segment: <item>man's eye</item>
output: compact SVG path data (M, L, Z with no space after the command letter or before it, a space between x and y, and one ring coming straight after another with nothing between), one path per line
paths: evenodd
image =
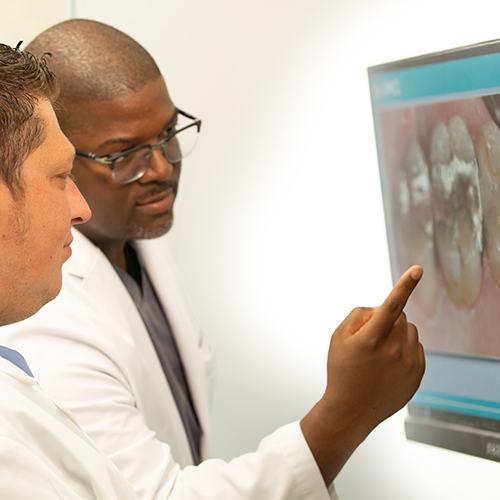
M75 179L72 173L71 172L68 172L58 175L58 177L66 182L69 180L73 180L74 181Z
M158 136L160 140L165 138L170 137L174 134L176 130L176 126L174 124L166 129Z
M121 156L118 156L114 161L115 166L118 165L124 165L128 163L134 156L134 154L132 153L128 153Z

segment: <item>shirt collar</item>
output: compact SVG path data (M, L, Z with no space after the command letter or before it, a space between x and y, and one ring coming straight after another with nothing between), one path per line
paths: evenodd
M18 352L7 347L0 345L0 357L1 357L9 361L13 364L19 368L29 376L33 378L33 374L30 369L24 357Z

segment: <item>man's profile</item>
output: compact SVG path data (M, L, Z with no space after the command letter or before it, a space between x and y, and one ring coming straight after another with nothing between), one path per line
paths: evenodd
M57 295L61 287L61 267L71 254L71 226L88 221L91 211L71 178L74 148L61 131L51 104L57 93L57 84L45 61L25 52L0 44L0 283L0 325L22 320L34 313ZM66 412L45 395L21 354L0 345L0 497L12 500L41 499L135 499L133 491L110 461L99 452Z

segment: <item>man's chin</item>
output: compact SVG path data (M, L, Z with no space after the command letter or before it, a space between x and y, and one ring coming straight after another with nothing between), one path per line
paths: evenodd
M127 232L128 237L127 238L128 240L139 239L154 239L160 237L164 235L172 228L173 224L173 215L168 213L168 217L156 220L154 224L146 225L132 224Z
M63 274L59 273L58 280L53 283L51 287L46 289L42 291L41 298L41 303L38 309L40 309L48 303L55 299L59 294L61 290L62 286L62 275Z
M36 299L32 298L32 300L23 300L21 303L19 308L11 308L10 311L6 311L2 314L0 314L0 326L20 322L34 315L43 307L57 297L61 289L62 284L60 279L59 283L54 285L53 287L42 290L40 294Z

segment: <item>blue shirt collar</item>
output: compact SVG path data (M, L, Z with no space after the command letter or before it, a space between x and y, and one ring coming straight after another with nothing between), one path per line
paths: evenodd
M0 345L0 356L9 361L25 372L29 376L33 377L33 373L31 371L24 357L18 352L9 348Z

